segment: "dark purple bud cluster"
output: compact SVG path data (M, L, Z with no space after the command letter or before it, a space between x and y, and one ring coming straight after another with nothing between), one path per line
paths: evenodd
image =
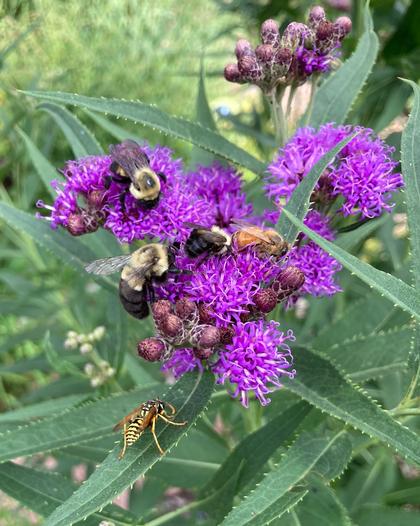
M237 64L229 64L225 67L224 74L227 81L238 83L249 83L256 84L267 94L280 85L299 85L306 81L308 77L315 73L322 73L330 70L331 66L338 56L337 51L343 39L351 30L351 20L347 17L340 17L334 22L327 20L324 9L319 6L314 6L310 11L306 24L294 22L290 23L281 35L276 21L269 19L262 24L260 34L262 44L258 45L254 50L249 42L243 39L239 40L236 45L235 52L237 60Z

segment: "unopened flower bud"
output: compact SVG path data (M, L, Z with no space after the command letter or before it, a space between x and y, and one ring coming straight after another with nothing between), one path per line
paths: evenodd
M252 54L252 49L251 45L248 41L244 39L241 39L237 41L235 49L235 53L237 58L239 59L243 56L247 55Z
M211 307L201 303L201 304L198 305L200 323L205 324L210 324L214 323L214 311Z
M151 337L144 340L138 342L137 348L139 356L148 361L154 362L160 360L165 351L166 347L164 341L158 338Z
M282 40L282 44L287 47L293 51L304 42L305 38L310 34L310 30L305 24L296 22L291 22L286 28L283 34Z
M165 317L159 321L159 328L165 336L173 338L180 334L183 328L183 323L181 319L177 316L173 314L169 314Z
M231 82L240 83L244 83L245 81L241 75L238 68L237 64L229 64L225 67L224 72L224 76L227 81Z
M218 328L214 326L210 325L200 327L199 335L197 345L201 349L207 349L212 348L217 345L220 341L220 332Z
M266 314L272 311L276 306L278 301L277 299L277 295L275 291L269 288L265 289L261 289L254 294L253 299L256 309L262 313Z
M255 53L258 60L262 65L266 65L270 64L273 59L274 55L274 50L272 46L268 44L263 44L265 45L260 45L255 49Z
M182 320L186 320L192 317L197 311L197 307L195 303L191 301L186 298L183 298L175 302L175 312Z
M352 22L350 18L346 16L342 16L337 19L334 24L336 31L338 34L340 38L343 38L352 31Z
M272 282L271 289L276 293L278 301L282 301L294 293L302 287L305 281L305 276L301 270L294 266L289 266L280 272L276 279Z
M172 313L172 304L167 300L159 300L153 303L151 308L154 319L158 321L166 317L167 315Z
M254 82L258 82L262 77L262 71L261 67L258 62L256 57L253 53L253 55L243 55L238 61L238 68L241 75L247 80Z
M277 77L281 77L287 74L289 70L292 60L293 56L292 52L289 48L285 47L280 47L276 52L273 58L273 72Z
M272 20L273 19L269 19L262 23L261 30L261 39L263 44L267 44L271 45L275 47L279 44L279 27L276 21Z
M93 232L97 230L99 226L97 222L94 217L88 214L84 211L79 211L81 212L76 212L69 215L67 225L67 229L71 235L75 236L79 236L88 233Z
M213 350L210 348L193 348L193 352L196 358L203 360L207 360L213 353Z
M95 368L93 364L91 363L87 363L86 365L85 363L84 370L85 374L90 377L92 376L95 370Z
M316 36L317 42L321 42L328 41L334 38L336 30L336 26L332 22L326 21L322 21L319 25L316 32Z
M100 210L104 206L106 198L106 192L101 190L93 190L87 194L86 199L87 202L92 208Z
M98 341L102 339L105 334L105 327L103 326L99 326L95 328L92 334L93 334L94 339Z
M233 327L225 327L219 329L220 333L220 343L224 345L226 345L232 343L234 334L235 334L235 331Z
M309 27L314 28L316 29L321 22L326 20L326 16L325 11L321 6L313 6L310 11L309 14L308 19L308 23Z

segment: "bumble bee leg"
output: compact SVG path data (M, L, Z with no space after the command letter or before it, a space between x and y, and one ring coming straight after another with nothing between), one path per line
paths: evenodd
M124 441L123 448L120 453L118 457L120 461L124 456L127 448L126 430L126 423L124 423L123 433Z
M125 203L126 193L124 192L122 192L119 197L120 204L123 210L125 210Z
M170 420L166 417L161 414L156 415L159 417L169 424L177 426L182 426L187 424L187 421L181 422L174 422Z
M160 179L165 183L167 182L167 178L166 175L160 172L158 173L157 174L157 175L159 178Z
M146 291L146 295L149 302L149 303L153 303L156 301L155 292L153 286L149 285L146 285L145 289Z
M158 441L155 431L155 427L157 418L155 416L152 420L151 428L151 432L152 434L157 447L161 455L165 454L164 453L164 451L161 447Z

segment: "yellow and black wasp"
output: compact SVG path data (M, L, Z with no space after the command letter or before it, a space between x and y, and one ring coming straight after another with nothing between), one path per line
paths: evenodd
M155 431L156 421L160 418L169 424L177 426L183 426L188 422L173 422L172 420L176 414L176 410L172 404L157 399L153 400L149 400L136 408L122 419L114 428L114 432L122 428L124 441L123 448L119 455L119 459L123 458L126 452L126 449L138 440L146 429L150 427L154 440L161 455L165 453L159 443ZM172 413L167 413L165 408L167 405Z

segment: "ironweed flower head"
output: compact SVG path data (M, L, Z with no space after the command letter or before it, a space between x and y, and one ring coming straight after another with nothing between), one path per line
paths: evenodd
M369 129L342 125L338 126L330 123L324 125L317 131L308 127L299 129L284 147L280 149L277 156L268 168L270 174L267 178L265 188L268 195L279 205L288 200L296 187L320 158L344 138L355 131L359 132L337 156L321 177L313 195L313 201L319 204L330 203L339 197L344 200L339 212L345 216L354 215L364 218L372 218L392 209L392 194L403 185L401 174L395 172L397 164L392 157L394 149L387 145Z
M262 44L257 46L254 50L249 42L243 39L237 42L235 52L238 63L226 65L224 73L227 81L239 83L252 83L258 85L267 94L271 93L278 85L298 85L303 83L313 74L329 72L339 56L339 49L344 38L351 30L351 20L347 17L341 17L334 22L327 20L324 9L319 6L314 6L309 13L307 24L292 22L287 26L281 36L277 21L269 19L262 24L260 34Z
M250 394L253 392L262 405L267 405L271 400L265 395L281 387L281 377L286 376L293 378L296 370L291 370L293 362L292 354L287 342L295 339L292 331L282 332L278 329L279 324L273 321L269 322L259 320L236 325L232 343L227 345L225 350L219 354L219 360L211 367L217 378L217 383L223 384L227 381L231 384L237 384L231 395L235 397L239 397L243 406L248 407Z

